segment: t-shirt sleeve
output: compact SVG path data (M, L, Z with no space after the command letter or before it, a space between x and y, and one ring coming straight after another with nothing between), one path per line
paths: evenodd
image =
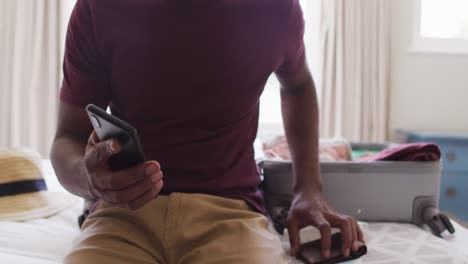
M304 63L305 59L304 30L305 29L303 13L300 5L299 0L293 0L292 6L284 37L284 57L282 62L275 72L281 79L288 79L291 77L293 77Z
M101 106L108 106L110 99L109 76L109 71L103 55L99 52L93 20L92 9L87 0L78 0L73 10L68 27L65 47L64 62L63 67L64 77L60 93L60 98L63 102L79 106L84 106L91 103Z

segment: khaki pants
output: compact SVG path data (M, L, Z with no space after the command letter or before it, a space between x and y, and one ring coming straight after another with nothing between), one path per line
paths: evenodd
M287 263L286 255L281 246L278 236L268 230L268 219L260 214L251 210L244 201L201 194L190 194L174 193L169 196L159 196L141 209L134 211L118 207L102 201L84 223L81 234L75 243L72 250L65 259L64 263L69 264L84 263L88 264L161 263L205 263Z

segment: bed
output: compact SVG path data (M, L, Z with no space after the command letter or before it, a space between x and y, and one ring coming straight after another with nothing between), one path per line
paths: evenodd
M408 224L386 223L360 223L365 233L369 251L367 255L361 259L355 261L352 263L373 263L377 264L404 263L468 263L468 230L455 222L456 234L444 240L433 236L426 230ZM71 246L74 239L79 233L77 218L81 211L82 202L78 197L72 206L61 213L46 219L41 219L25 222L0 222L0 263L31 264L56 264L61 263L63 257ZM44 161L43 170L50 191L67 193L60 185L55 177L49 161ZM301 231L302 242L318 238L318 234L312 227ZM288 239L286 235L280 237L285 251L289 250ZM302 263L291 258L289 263Z

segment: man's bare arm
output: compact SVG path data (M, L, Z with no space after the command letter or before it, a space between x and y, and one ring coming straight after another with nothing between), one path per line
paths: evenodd
M293 191L296 193L304 191L322 191L322 181L319 171L319 159L318 155L319 143L319 114L317 98L314 81L305 63L295 75L293 79L284 80L280 78L281 86L281 102L282 112L286 136L288 142L292 157L294 173L294 182Z
M51 160L60 183L70 192L78 196L88 199L96 199L91 191L85 170L84 161L85 152L89 136L91 135L93 129L89 121L85 109L64 103L60 103L57 129L53 145L51 151Z
M322 179L320 175L319 160L319 114L318 105L314 82L304 60L295 74L290 74L287 80L279 78L281 85L281 93L282 111L286 135L292 157L294 181L293 189L294 195L293 201L288 219L288 229L291 246L291 255L295 255L299 252L300 243L299 230L309 225L317 227L321 234L321 249L324 257L330 257L331 241L331 226L340 228L342 235L342 251L345 256L349 256L351 250L358 251L357 240L364 242L363 234L356 220L348 216L340 214L332 209L324 199L322 193Z

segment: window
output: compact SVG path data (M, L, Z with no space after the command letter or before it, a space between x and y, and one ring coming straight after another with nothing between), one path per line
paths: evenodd
M421 22L420 33L422 37L429 38L461 39L468 39L468 1L464 0L447 0L443 1L437 0L422 0L421 5Z
M413 50L423 52L459 53L468 54L468 0L419 0L415 6L416 16L415 34L413 44Z

